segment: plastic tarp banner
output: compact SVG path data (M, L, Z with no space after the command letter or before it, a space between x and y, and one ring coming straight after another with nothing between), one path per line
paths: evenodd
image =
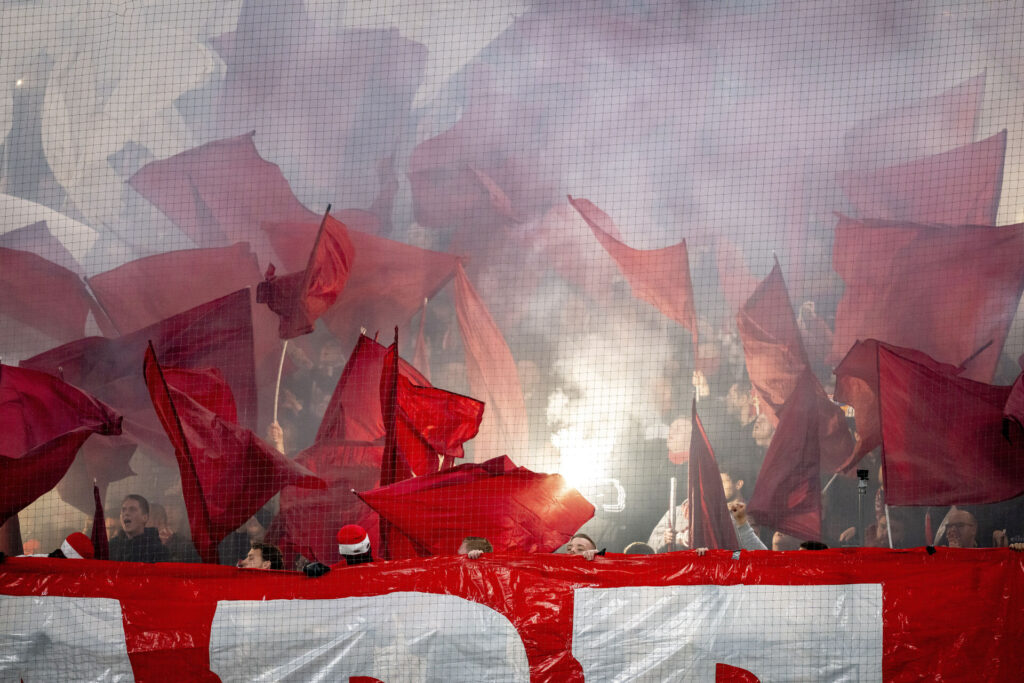
M711 551L702 558L691 552L646 556L609 556L590 562L568 555L486 555L476 562L461 556L432 557L341 568L315 580L293 572L244 570L218 566L120 563L40 558L8 558L0 567L0 681L106 680L289 681L635 681L757 681L1015 681L1024 669L1024 649L1015 646L1024 628L1024 555L1008 550L936 550L868 549L778 553Z

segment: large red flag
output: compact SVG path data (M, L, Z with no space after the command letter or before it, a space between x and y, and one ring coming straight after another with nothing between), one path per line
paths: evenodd
M4 248L0 248L0 314L7 315L48 335L61 343L80 338L85 334L85 326L89 313L93 312L99 321L103 319L81 279L75 273L30 252Z
M845 149L852 165L857 168L874 168L896 164L918 157L940 153L955 147L968 144L974 140L977 121L981 111L987 75L982 73L936 96L917 99L860 123L849 131L844 138Z
M481 425L480 432L474 443L474 459L479 462L507 452L524 452L528 444L528 424L523 394L514 358L501 332L459 264L456 274L456 312L465 350L467 373L472 394L481 398L487 406L487 412Z
M280 318L278 334L281 339L289 339L312 332L316 320L335 304L347 281L352 268L354 248L345 225L327 213L324 217L304 270L282 276L275 276L273 264L268 271L266 280L259 285L257 292L257 301L268 305Z
M411 540L416 547L435 555L454 554L463 538L470 535L486 537L498 551L535 552L551 552L565 543L594 513L594 507L574 489L569 487L561 475L537 473L515 465L506 455L480 464L465 464L437 473L404 481L360 494L363 500Z
M959 365L968 359L963 376L985 382L991 380L1024 286L1024 224L1000 227L916 225L911 223L860 221L842 216L834 234L833 265L846 284L844 294L838 305L832 355L834 361L841 359L858 339L875 338L890 344L918 349L940 362Z
M608 215L586 199L575 199L570 196L569 201L587 223L597 239L618 265L620 270L629 283L635 296L653 305L666 316L674 320L692 333L695 353L697 348L698 336L697 318L685 239L674 246L651 250L638 250L630 248L611 235L619 233Z
M269 258L265 236L259 230L261 223L277 221L305 221L317 224L317 216L300 204L278 166L263 159L255 148L255 131L236 137L217 140L168 158L148 163L128 180L129 184L164 213L201 247L218 247L244 240L252 244L262 259Z
M91 532L91 539L94 550L94 559L101 560L105 560L109 559L109 540L107 535L105 514L99 489L95 484L93 488L94 507L93 522Z
M66 472L82 444L93 434L119 434L121 430L121 417L105 404L73 386L45 373L0 364L0 524L53 488Z
M405 325L421 307L424 298L432 298L453 277L458 257L454 255L431 251L376 236L360 230L370 224L376 225L376 218L364 212L350 210L339 212L339 218L351 228L348 233L356 255L348 281L333 307L323 315L324 322L334 335L343 340L352 339L362 326L371 333ZM292 271L302 269L313 247L317 232L316 221L271 223L264 227L284 267Z
M882 459L886 503L893 505L957 505L999 502L1024 493L1024 444L1005 438L1002 432L1003 409L1012 387L985 384L942 372L932 364L918 363L881 344L877 349L879 405L882 434Z
M996 225L1003 174L1007 135L1005 130L982 141L894 166L848 174L842 180L845 191L860 218L956 225Z
M161 369L151 346L146 350L144 366L146 385L163 428L174 446L193 542L204 562L217 563L217 544L228 534L237 528L285 485L292 484L322 489L327 485L309 471L261 441L252 432L225 418L233 412L230 389L216 370ZM206 406L181 389L198 384L216 388L204 394L204 400L217 400Z
M400 369L398 350L398 330L396 326L393 344L389 347L383 361L379 387L379 394L383 421L385 428L385 440L381 463L379 481L381 486L388 486L413 477L412 468L399 451L399 407L398 402ZM414 547L409 539L396 529L385 519L380 519L379 524L379 554L385 559L393 559L424 554L424 549Z
M147 444L157 452L167 452L167 442L153 412L144 381L137 371L150 339L168 363L185 368L217 367L223 374L235 398L240 424L254 428L257 415L256 391L253 368L252 319L249 290L241 290L156 323L124 337L113 339L90 337L66 344L23 361L21 366L48 372L92 393L125 415L125 433L138 442Z
M805 539L821 540L821 487L820 483L821 453L818 426L818 404L825 396L817 379L809 369L805 369L780 412L780 420L762 465L755 489L748 506L749 512L761 523L788 534Z
M856 425L856 438L855 447L845 462L839 467L839 471L850 473L863 456L882 444L878 397L878 347L884 347L915 363L926 365L936 372L950 376L957 376L962 370L952 365L939 363L920 351L886 344L873 339L856 342L847 355L835 369L836 380L835 401L853 406Z
M689 460L688 487L688 508L691 548L707 547L713 549L739 550L739 545L726 499L720 472L711 446L697 412L697 405L695 399L692 404L692 429Z
M779 423L778 413L793 394L805 373L811 368L797 321L791 306L788 291L777 261L772 271L758 286L737 315L737 326L743 345L749 377L763 409L775 425ZM818 417L815 422L818 426L823 465L828 470L834 470L847 459L854 445L841 408L830 400L820 388L815 393Z

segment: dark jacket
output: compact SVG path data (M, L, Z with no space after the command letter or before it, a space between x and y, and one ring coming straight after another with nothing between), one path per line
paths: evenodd
M161 541L157 530L152 527L146 527L141 535L132 538L128 537L122 532L109 541L109 555L111 560L118 561L145 562L166 562L170 560L168 551Z

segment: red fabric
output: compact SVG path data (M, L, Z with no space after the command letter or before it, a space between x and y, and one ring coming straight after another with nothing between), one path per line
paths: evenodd
M252 287L263 278L255 253L246 242L225 247L172 251L136 260L90 278L89 283L99 302L109 314L120 335L128 334L242 289ZM271 388L275 379L281 344L276 336L277 320L274 314L262 306L253 306L251 310L254 355L260 386ZM233 387L240 398L239 387Z
M317 442L345 440L351 442L382 442L385 432L380 395L381 376L387 348L365 335L360 336L340 376L322 420L316 438ZM413 383L422 386L430 386L429 382L413 367L399 357L400 373Z
M398 449L418 477L438 470L438 456L460 458L464 457L463 444L477 435L484 412L484 404L472 398L430 387L418 386L399 373L397 384L397 410L396 421Z
M1007 135L1005 130L982 141L898 165L847 175L841 180L845 191L860 217L881 220L958 225L996 225L1002 183Z
M262 260L269 257L265 236L259 230L261 223L277 221L306 221L318 224L318 217L299 203L279 167L261 157L255 146L254 131L240 136L214 141L171 157L149 163L131 177L128 183L170 218L197 244L203 247L217 247L242 241L250 242Z
M692 404L692 429L688 471L688 519L691 536L691 549L702 548L738 550L739 545L726 500L720 472L711 446L697 412L696 400Z
M523 238L524 248L536 254L543 254L547 265L581 292L595 301L606 304L610 299L612 292L610 285L617 277L617 269L614 263L606 257L607 252L593 239L593 231L577 210L570 205L559 203L547 211L534 231ZM609 224L604 228L615 240L620 237L613 224Z
M67 344L22 361L21 366L44 371L54 375L62 374L65 380L94 394L125 416L124 432L138 443L145 443L158 453L167 452L168 445L152 408L143 378L139 371L149 339L168 364L184 368L217 367L223 374L237 405L239 424L255 427L257 412L256 392L253 365L252 317L249 290L241 290L156 323L127 336L114 339L91 337Z
M313 331L315 321L335 304L347 281L352 268L354 249L345 225L329 215L325 215L320 230L303 271L277 278L273 277L273 265L268 272L267 279L258 289L258 301L267 303L280 318L279 335L281 339L290 339Z
M30 252L4 248L0 248L0 314L7 315L48 335L59 342L65 342L83 337L88 314L97 307L77 274Z
M1010 393L1004 406L1004 418L1012 420L1024 428L1024 372L1017 377L1011 388Z
M919 157L936 154L973 142L978 118L981 112L986 82L986 74L982 73L936 96L917 99L860 123L846 134L844 144L852 165L859 168L887 166Z
M602 246L615 261L630 285L635 297L647 301L668 317L692 332L695 354L698 341L697 317L685 239L676 245L660 249L646 250L632 249L611 235L618 232L609 216L586 199L575 199L570 196L569 202L585 220Z
M569 488L561 475L536 473L515 465L506 455L480 464L464 464L445 471L404 481L360 494L363 500L420 547L435 555L453 554L467 535L486 537L497 551L550 552L564 544L594 513L594 507L574 489Z
M284 486L290 484L324 488L326 484L306 469L264 443L250 431L223 418L176 387L193 384L195 371L168 368L162 371L152 350L147 348L144 366L147 387L164 430L174 446L182 481L182 486L193 542L204 562L217 563L217 546L224 537L243 523ZM217 373L206 370L207 383L220 385L217 394L230 396L230 390Z
M379 331L405 325L420 308L424 298L431 298L453 277L457 256L427 250L358 231L358 220L366 221L366 212L339 212L337 217L352 229L348 233L356 255L348 281L333 308L323 315L323 320L332 333L344 340L352 338L362 325L372 335ZM309 221L271 224L264 227L285 268L296 271L302 268L313 246L318 225Z
M758 286L758 281L750 271L741 248L725 236L719 235L716 246L716 262L718 273L719 287L730 311L737 311L743 307L745 303Z
M292 567L297 554L331 565L341 561L334 534L344 525L357 522L367 530L373 549L380 549L377 515L352 491L366 491L376 488L379 484L383 446L334 440L319 441L296 456L295 462L305 467L328 484L326 489L313 490L292 485L285 486L281 491L279 512L267 532L267 541L276 544L285 555L285 567Z
M737 315L737 328L743 344L748 372L754 390L760 400L761 408L777 426L779 420L778 414L811 366L803 344L803 338L792 309L780 266L777 262L772 271L760 284ZM840 466L849 456L854 444L841 409L831 401L818 384L816 395L818 416L817 420L824 468L831 471Z
M886 503L892 505L957 505L998 502L1024 493L1024 444L1005 438L1002 433L1003 409L1011 387L988 385L942 372L932 364L918 363L885 346L879 346L877 350L879 403Z
M654 595L673 586L776 586L881 584L883 607L881 614L882 680L1016 681L1024 667L1024 650L1006 645L1024 630L1024 611L1016 608L1024 587L1024 558L1007 549L940 549L932 556L921 550L894 552L884 549L838 549L813 552L749 553L738 563L726 551L712 551L702 558L690 553L598 559L595 565L568 555L495 555L472 561L453 555L345 568L313 581L295 572L240 571L232 567L163 564L153 565L33 558L10 558L0 566L0 594L117 599L122 607L126 647L137 682L166 681L168 671L188 680L214 680L209 670L211 625L219 601L294 600L297 611L310 600L377 596L409 591L458 596L496 610L515 627L527 654L531 680L541 683L583 683L581 663L572 656L574 599L578 590L645 586ZM778 610L780 623L800 605L769 600L762 609ZM258 676L285 662L271 658L253 666ZM430 634L444 615L424 615L423 634ZM621 624L622 631L604 635L619 639L634 637L630 624Z
M95 505L90 539L94 549L94 559L99 560L105 560L109 559L109 545L106 527L106 520L103 507L101 495L98 486L94 485L93 489L94 505Z
M851 455L840 467L840 471L851 473L860 459L881 444L881 431L879 419L878 392L878 371L877 358L878 348L883 346L916 363L927 365L937 372L951 376L959 374L960 370L954 366L937 362L925 354L915 350L888 345L873 339L856 343L835 370L836 380L835 401L853 406L856 425L856 443Z
M111 408L75 387L45 373L0 364L0 525L54 487L68 469L82 444L93 434L120 434L122 419Z
M47 221L41 220L17 229L0 234L0 248L32 252L52 263L80 275L82 274L81 266L60 240L55 237L48 227Z
M503 454L524 452L528 445L528 424L523 394L514 358L501 332L459 264L456 274L456 313L465 351L467 372L471 393L486 403L487 409L477 437L474 442L474 459L478 462Z
M834 361L843 357L857 339L875 338L891 344L920 350L938 361L959 366L985 344L993 342L967 365L963 376L983 382L991 381L1003 344L1024 287L1024 224L1004 227L938 226L855 220L842 216L836 229L833 256L834 267L845 283L845 291L838 305L832 355Z
M387 486L414 477L409 461L402 454L399 434L400 411L399 404L399 380L400 374L398 348L398 329L395 327L395 341L388 349L382 362L379 389L380 402L385 433L384 449L382 456L379 481L381 486ZM378 525L379 531L379 556L385 559L392 559L415 556L423 553L423 548L413 548L410 543L391 523L387 518L381 518Z
M758 683L761 681L755 675L744 669L716 662L715 683Z
M748 506L749 513L761 524L802 539L821 540L821 451L818 427L818 406L824 394L817 379L810 370L805 370L780 413L780 421L764 459L756 485Z

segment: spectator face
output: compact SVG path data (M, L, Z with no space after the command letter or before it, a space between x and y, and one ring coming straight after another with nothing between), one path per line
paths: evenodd
M782 532L776 531L773 536L772 541L772 551L781 551L798 550L801 542L798 538L791 536Z
M950 514L946 527L946 535L949 547L964 548L972 548L977 547L976 537L977 529L977 524L973 515L965 510L958 510Z
M251 547L246 557L239 561L237 566L240 568L261 569L269 569L271 564L269 560L264 560L262 554L261 550Z
M583 538L578 537L570 540L570 541L566 547L567 554L574 555L581 555L588 550L596 550L595 545Z
M743 485L743 480L734 480L729 473L723 472L720 475L726 500L729 502L736 500L740 496L740 491Z
M129 537L134 537L142 534L148 521L148 515L143 514L142 510L138 501L129 498L122 503L121 510L121 524L125 534Z
M464 540L460 545L457 551L458 556L459 555L464 555L468 554L468 549Z

